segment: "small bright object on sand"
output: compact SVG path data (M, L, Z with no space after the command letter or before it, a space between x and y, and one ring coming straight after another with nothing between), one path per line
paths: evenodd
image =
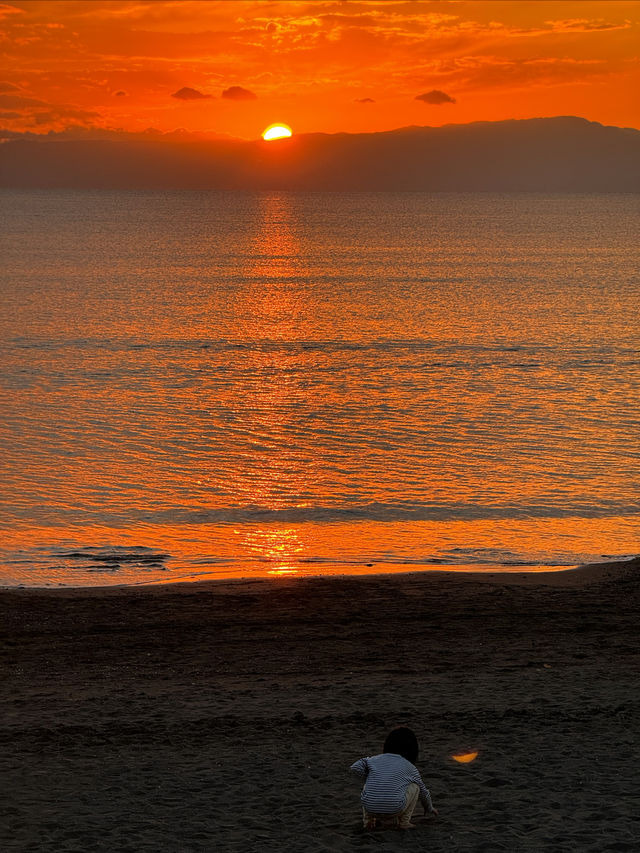
M266 128L261 137L266 141L290 137L292 136L292 131L290 127L284 124L276 123Z
M475 760L478 755L477 750L473 752L466 753L460 754L455 754L452 756L453 760L459 763L470 763Z

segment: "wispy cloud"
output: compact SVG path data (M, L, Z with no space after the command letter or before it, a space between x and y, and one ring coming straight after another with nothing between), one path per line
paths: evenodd
M0 3L0 20L7 17L14 15L24 14L24 10L14 6L8 4Z
M553 32L585 33L603 31L629 29L632 25L632 21L627 19L621 22L616 23L600 18L596 19L576 18L571 19L555 20L549 20L544 22L547 28Z
M542 86L549 87L565 85L569 83L587 83L597 77L608 76L611 72L611 65L605 60L561 58L552 57L525 59L510 59L494 56L464 63L466 67L459 67L455 75L461 87L472 91L486 91L497 88L510 89L520 89L532 86Z

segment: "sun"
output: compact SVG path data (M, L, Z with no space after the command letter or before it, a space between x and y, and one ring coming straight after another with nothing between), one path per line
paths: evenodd
M262 134L262 138L266 141L285 138L292 136L292 130L287 124L274 123L267 127Z

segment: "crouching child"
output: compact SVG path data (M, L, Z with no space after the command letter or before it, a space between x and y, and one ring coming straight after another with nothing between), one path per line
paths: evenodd
M437 810L433 806L430 793L424 784L415 764L419 753L418 741L412 730L405 727L397 727L390 732L385 741L382 754L360 759L351 766L351 771L364 781L361 797L363 812L363 825L366 830L391 826L403 830L416 827L411 819L418 800L423 805L425 815L438 815Z

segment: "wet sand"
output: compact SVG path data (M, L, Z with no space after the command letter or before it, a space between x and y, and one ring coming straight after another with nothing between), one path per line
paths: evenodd
M0 592L2 672L0 847L3 851L287 851L594 851L637 851L640 834L640 795L637 784L640 747L640 645L638 641L640 559L551 574L488 576L439 572L405 575L184 584L161 587ZM358 780L349 776L348 767L357 758L379 752L387 729L400 723L413 727L422 743L419 765L441 817L408 833L387 831L364 834L360 828ZM473 763L457 764L451 754L475 750L480 754Z

